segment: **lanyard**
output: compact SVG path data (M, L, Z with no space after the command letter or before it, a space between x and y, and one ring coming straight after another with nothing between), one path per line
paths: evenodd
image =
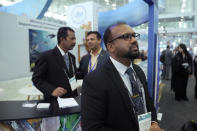
M95 68L97 64L98 60L97 58L99 57L97 55L96 61L92 67L91 58L90 56L89 63L89 72L92 72Z

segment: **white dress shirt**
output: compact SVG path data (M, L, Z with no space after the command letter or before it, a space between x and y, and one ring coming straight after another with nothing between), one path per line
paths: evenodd
M110 56L110 58L115 67L119 73L122 79L128 90L132 97L132 95L133 95L130 81L129 76L126 72L126 71L130 66L133 70L133 67L131 63L129 67L126 66L114 59ZM135 76L134 77L135 79Z

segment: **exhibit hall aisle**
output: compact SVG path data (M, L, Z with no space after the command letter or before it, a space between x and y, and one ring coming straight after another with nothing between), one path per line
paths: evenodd
M174 97L174 93L175 92L171 91L171 80L165 80L161 81L166 85L163 87L162 96L160 100L160 107L159 112L164 114L163 115L162 119L160 122L161 127L167 131L181 131L181 128L183 124L190 120L194 120L197 121L197 99L194 99L194 93L195 79L193 75L190 77L189 77L187 89L187 95L189 99L189 101L176 101Z

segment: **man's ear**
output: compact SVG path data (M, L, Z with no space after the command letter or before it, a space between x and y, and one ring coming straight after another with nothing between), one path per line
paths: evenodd
M62 37L60 37L60 44L62 42L64 38Z
M114 49L115 49L113 45L114 44L108 43L107 44L107 48L108 52L112 53L113 51L114 53Z

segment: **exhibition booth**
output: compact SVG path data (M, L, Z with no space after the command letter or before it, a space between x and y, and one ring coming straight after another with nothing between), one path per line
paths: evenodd
M124 21L134 27L149 21L148 40L148 48L149 52L148 57L149 59L147 63L141 65L145 68L148 80L148 88L150 94L154 100L154 104L158 108L159 77L159 65L158 61L159 57L159 50L157 34L157 10L156 3L151 0L133 0L128 4L116 10L103 12L97 14L99 10L105 10L93 2L74 5L70 7L70 14L73 14L73 17L70 17L70 21L65 25L35 19L40 18L49 6L44 6L44 10L40 10L41 13L33 17L37 18L29 18L24 16L19 16L4 12L0 12L0 19L1 17L0 26L0 70L1 73L0 78L0 104L1 108L0 115L0 129L18 129L24 130L51 129L53 128L60 131L68 131L81 130L80 123L80 96L74 99L77 103L77 105L61 108L57 100L47 102L41 99L43 98L42 93L35 88L31 80L32 70L34 67L36 59L41 52L54 48L57 42L56 34L59 27L66 26L70 26L75 30L76 40L76 46L71 52L77 57L77 66L79 65L79 61L82 56L87 53L83 44L84 41L86 28L90 30L98 30L102 35L107 26L118 21ZM39 103L48 103L48 106L44 105L39 108ZM88 27L89 23L93 26ZM56 127L52 127L55 123ZM134 11L134 8L139 10ZM93 19L86 19L90 17ZM95 16L99 16L96 19ZM79 83L81 86L81 81ZM111 18L113 19L106 19Z

